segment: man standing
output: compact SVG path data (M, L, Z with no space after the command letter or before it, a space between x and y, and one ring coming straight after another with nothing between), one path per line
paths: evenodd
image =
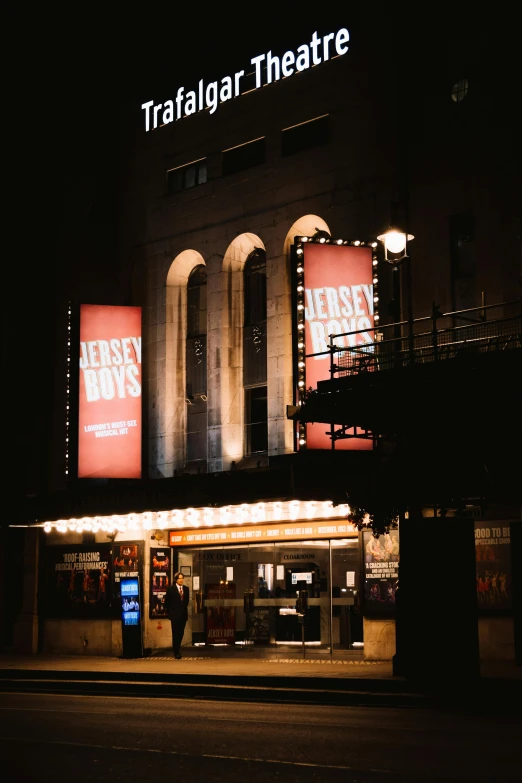
M165 597L165 610L171 622L173 652L176 659L181 659L181 654L180 649L188 616L189 588L184 585L184 575L179 571L175 576L174 584L167 589Z

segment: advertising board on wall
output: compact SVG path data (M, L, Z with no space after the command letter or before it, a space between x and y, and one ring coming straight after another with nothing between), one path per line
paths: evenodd
M372 247L364 243L358 245L346 244L303 242L298 244L296 252L298 276L298 292L304 288L304 301L298 300L297 347L305 343L298 361L304 364L304 372L299 376L301 389L316 389L318 381L330 379L330 355L328 348L333 336L356 332L336 339L335 343L339 348L371 353L374 345L374 317L373 252ZM332 449L332 442L328 433L329 425L322 423L307 423L306 428L306 449ZM335 448L346 450L370 450L374 447L372 438L346 437L335 441ZM353 429L347 431L347 435L356 435Z
M79 408L78 443L78 478L141 478L142 381L141 376L142 354L141 345L141 307L90 305L81 305L80 312Z
M88 546L69 546L49 547L46 551L46 613L48 617L73 617L102 618L111 616L111 544L93 544Z
M123 543L113 544L112 549L114 581L117 585L122 578L138 577L142 559L142 542L125 542Z
M399 535L397 529L376 538L371 531L364 531L363 536L365 579L365 614L384 615L393 614L395 610L396 591L398 582L399 556Z
M149 587L150 591L149 602L149 614L150 618L161 617L167 617L164 605L166 590L170 583L170 547L150 548L150 575Z
M206 644L235 644L235 606L225 606L225 602L235 599L235 584L208 584L206 590L207 598L207 602L211 601L213 605L206 607Z
M503 614L512 611L511 539L510 534L510 526L504 522L491 522L475 521L475 530L476 576L478 609L480 614L487 615Z

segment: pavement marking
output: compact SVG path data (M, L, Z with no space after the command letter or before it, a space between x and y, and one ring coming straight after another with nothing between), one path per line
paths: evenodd
M276 659L278 660L269 659L267 660L263 660L264 663L291 663L321 665L374 665L388 663L384 661L369 661L361 660L363 661L345 660L321 660L299 659Z
M248 662L254 664L274 664L283 663L315 665L344 665L367 666L380 665L385 664L390 665L390 661L370 660L322 660L291 658L263 659L258 658L253 659L242 659L242 662ZM234 658L219 659L205 656L201 657L182 656L182 661L200 661L215 662L222 660L231 663L238 660ZM142 659L145 661L172 661L176 658L167 656L161 657L149 657Z
M61 740L43 740L39 738L17 737L0 737L0 742L40 743L46 745L54 745L78 747L139 753L139 752L196 758L203 758L216 759L275 764L280 764L288 766L307 767L325 769L336 769L350 771L357 771L355 767L343 765L332 765L309 762L301 762L276 759L267 759L255 757L245 757L221 754L202 754L171 750L165 750L149 748L142 748L72 742ZM393 771L383 768L369 768L367 772L386 774L393 774Z

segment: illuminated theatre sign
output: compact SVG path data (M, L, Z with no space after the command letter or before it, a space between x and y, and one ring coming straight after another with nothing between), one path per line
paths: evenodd
M297 311L295 332L297 375L297 404L302 405L310 388L316 390L318 381L330 379L330 347L331 342L341 349L337 360L374 352L374 329L379 317L374 305L378 301L375 244L359 241L317 239L309 237L296 237L294 249ZM316 449L332 449L332 441L328 423L303 423L299 425L298 442L299 448ZM345 438L335 441L335 449L352 450L371 450L374 446L371 438L359 436L354 428L345 428ZM340 423L333 428L340 428Z
M141 308L128 306L80 305L80 318L78 478L141 478L141 432L142 422L141 367L142 363Z
M163 103L155 104L152 100L142 104L141 108L145 114L145 131L149 131L207 109L211 115L217 110L219 104L251 91L250 85L245 89L245 70L240 70L232 76L225 76L219 81L214 81L205 85L203 78L199 81L196 89L185 91L184 85L179 87L174 100L167 100ZM250 62L254 69L256 89L289 77L296 73L301 72L348 52L349 33L346 28L342 28L335 33L329 33L321 38L315 31L309 42L298 47L296 52L287 51L280 58L270 51L252 58Z

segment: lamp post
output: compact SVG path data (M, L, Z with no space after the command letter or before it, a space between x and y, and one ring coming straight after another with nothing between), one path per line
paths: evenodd
M393 316L396 323L401 320L402 300L400 293L400 282L398 277L400 266L405 261L406 273L407 313L408 327L408 339L410 362L413 361L413 317L412 300L411 267L410 257L408 253L408 244L415 236L396 227L391 227L376 238L384 244L384 261L393 266L394 280L393 286L395 303L400 302L399 309L395 309ZM401 333L400 327L396 327L394 337L400 339Z

